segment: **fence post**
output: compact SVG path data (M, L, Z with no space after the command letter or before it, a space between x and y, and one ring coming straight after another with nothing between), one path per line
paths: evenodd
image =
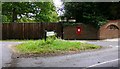
M63 39L63 27L62 22L60 22L61 30L61 39Z
M41 21L41 39L45 38L44 37L44 33L43 30L44 32L43 27L43 23Z
M47 37L46 33L47 35L47 30L44 30L44 35L45 33L44 38L45 42Z

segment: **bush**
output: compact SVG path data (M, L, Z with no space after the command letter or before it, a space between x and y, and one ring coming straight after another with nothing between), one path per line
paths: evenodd
M54 36L48 36L46 40L46 43L49 44L53 43L53 41L57 39L56 35L52 35Z

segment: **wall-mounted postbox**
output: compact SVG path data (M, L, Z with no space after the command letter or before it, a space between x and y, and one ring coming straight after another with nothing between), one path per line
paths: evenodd
M82 28L78 26L76 30L76 34L80 35L78 34L80 34L82 30L80 29Z

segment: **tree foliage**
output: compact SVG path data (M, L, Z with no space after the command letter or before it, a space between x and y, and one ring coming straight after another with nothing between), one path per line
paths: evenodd
M82 22L87 24L91 24L96 27L98 28L103 24L104 24L106 20L111 19L119 19L120 17L119 12L120 14L120 4L116 2L117 3L112 2L114 3L110 2L112 3L108 2L110 3L96 2L65 2L64 5L65 12L64 16L68 18L68 19L71 18L71 17L76 19L76 22Z
M58 16L56 11L55 8L54 4L51 2L4 2L2 5L2 15L5 15L9 20L10 18L10 22L22 21L20 20L24 19L23 20L27 19L28 22L30 20L31 22L31 19L36 22L51 22L58 21Z

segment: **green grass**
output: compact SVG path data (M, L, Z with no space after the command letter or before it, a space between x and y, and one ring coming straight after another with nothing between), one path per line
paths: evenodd
M9 40L0 40L0 41L5 42L3 41L8 42L22 42L31 41L33 40L23 40L15 39L11 39Z
M83 50L96 49L101 48L101 47L96 45L84 43L76 42L65 41L58 39L52 40L54 39L48 39L47 41L41 40L36 40L32 41L34 40L28 41L26 42L17 46L16 45L16 50L21 53L26 54L26 53L29 54L29 53L32 54L39 54L54 53L60 52L75 51L79 51Z

